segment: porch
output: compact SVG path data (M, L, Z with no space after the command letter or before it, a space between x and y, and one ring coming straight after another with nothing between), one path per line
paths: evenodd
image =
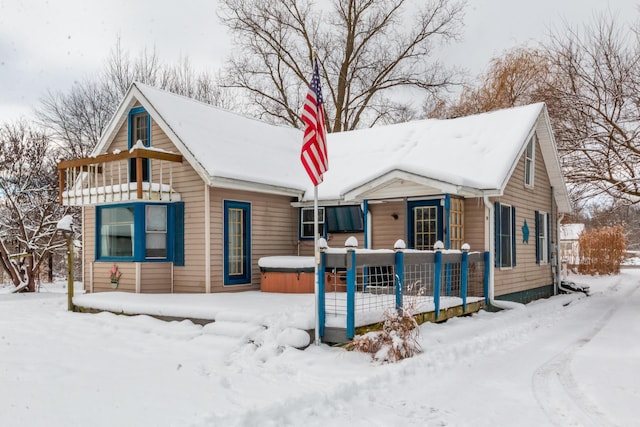
M213 328L237 331L271 330L275 334L288 329L303 331L311 337L315 335L316 320L315 315L317 308L320 319L319 334L324 342L341 343L351 340L354 336L378 327L386 311L401 308L411 309L420 323L427 321L440 322L452 317L470 314L481 310L485 301L488 272L487 253L463 251L369 250L327 248L322 251L318 286L326 291L320 293L317 302L314 293L286 293L249 291L234 293L179 294L146 294L122 292L105 292L86 294L74 298L74 303L80 311L107 311L119 314L152 316L167 320L189 320L201 324L217 323ZM245 335L237 338L254 339Z
M108 312L127 315L145 315L168 321L179 321L187 320L207 327L210 333L216 329L218 334L237 339L238 343L255 340L256 334L265 333L277 334L292 330L305 332L309 337L309 342L313 340L315 325L315 298L313 294L288 294L266 293L258 291L247 291L238 293L192 294L139 294L127 292L105 292L76 295L73 300L76 311L93 313L100 312ZM468 303L466 310L462 307L460 298L443 298L437 321L442 321L448 318L478 312L482 307L484 301L480 298ZM342 343L347 342L345 325L347 315L334 312L329 314L323 342ZM381 318L372 315L366 317L358 316L355 331L359 333L364 333L376 327ZM437 320L432 306L426 305L422 308L431 310L417 315L419 323Z
M136 200L180 201L180 194L175 191L173 185L173 164L183 162L183 156L156 148L146 147L139 142L127 151L117 151L92 157L60 161L57 166L59 185L59 203L65 206L80 206Z

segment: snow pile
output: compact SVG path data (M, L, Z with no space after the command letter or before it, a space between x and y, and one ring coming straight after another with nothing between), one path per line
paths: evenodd
M313 269L315 266L315 258L312 256L271 256L269 257L263 257L259 259L258 264L260 268L269 268L276 269L274 268L295 269Z
M56 228L58 230L68 231L72 231L73 223L73 219L72 215L65 215L63 218L58 221Z
M110 313L88 314L67 312L65 295L51 293L0 295L0 424L9 426L52 427L76 425L106 426L119 425L185 426L349 426L394 425L408 426L447 425L451 426L636 425L640 385L635 376L640 358L640 270L626 269L619 276L573 277L569 279L590 285L592 296L581 294L562 295L528 304L526 308L451 319L443 324L421 324L418 342L425 352L396 364L373 364L369 355L326 346L311 345L302 352L284 344L293 342L298 332L281 327L250 331L234 324L225 325L226 336L190 321L166 322L146 316L118 316ZM286 313L304 311L305 301L290 302L281 312L262 313L268 301L255 299L254 316L281 326L292 320ZM215 304L219 323L241 321L239 313ZM246 333L254 342L237 340L237 335Z

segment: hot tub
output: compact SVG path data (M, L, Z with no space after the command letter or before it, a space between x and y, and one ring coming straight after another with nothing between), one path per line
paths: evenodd
M261 273L261 291L266 292L289 293L314 293L315 271L314 256L273 256L260 258L258 263ZM327 291L334 291L335 286L328 285L336 281L335 275L327 272L325 281L327 284Z

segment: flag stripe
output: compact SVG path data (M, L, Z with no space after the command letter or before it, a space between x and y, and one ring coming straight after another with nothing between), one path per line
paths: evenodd
M302 149L300 159L312 182L316 186L323 181L323 175L328 169L328 163L323 104L317 60L317 58L314 63L314 70L312 78L301 116L302 121L305 125Z

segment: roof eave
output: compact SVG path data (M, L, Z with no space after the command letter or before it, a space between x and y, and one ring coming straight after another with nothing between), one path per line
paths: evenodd
M256 182L227 177L211 176L207 183L209 186L213 187L237 190L256 192L267 194L280 195L284 196L302 198L305 190L283 186Z
M381 198L381 200L388 197L376 197L376 193L388 186L392 185L397 182L408 182L414 185L414 192L403 194L397 193L393 197L416 197L420 191L415 189L424 188L423 195L446 194L452 194L464 197L478 197L484 194L483 190L467 186L460 185L432 178L398 169L394 169L346 191L341 196L346 201L350 201Z

